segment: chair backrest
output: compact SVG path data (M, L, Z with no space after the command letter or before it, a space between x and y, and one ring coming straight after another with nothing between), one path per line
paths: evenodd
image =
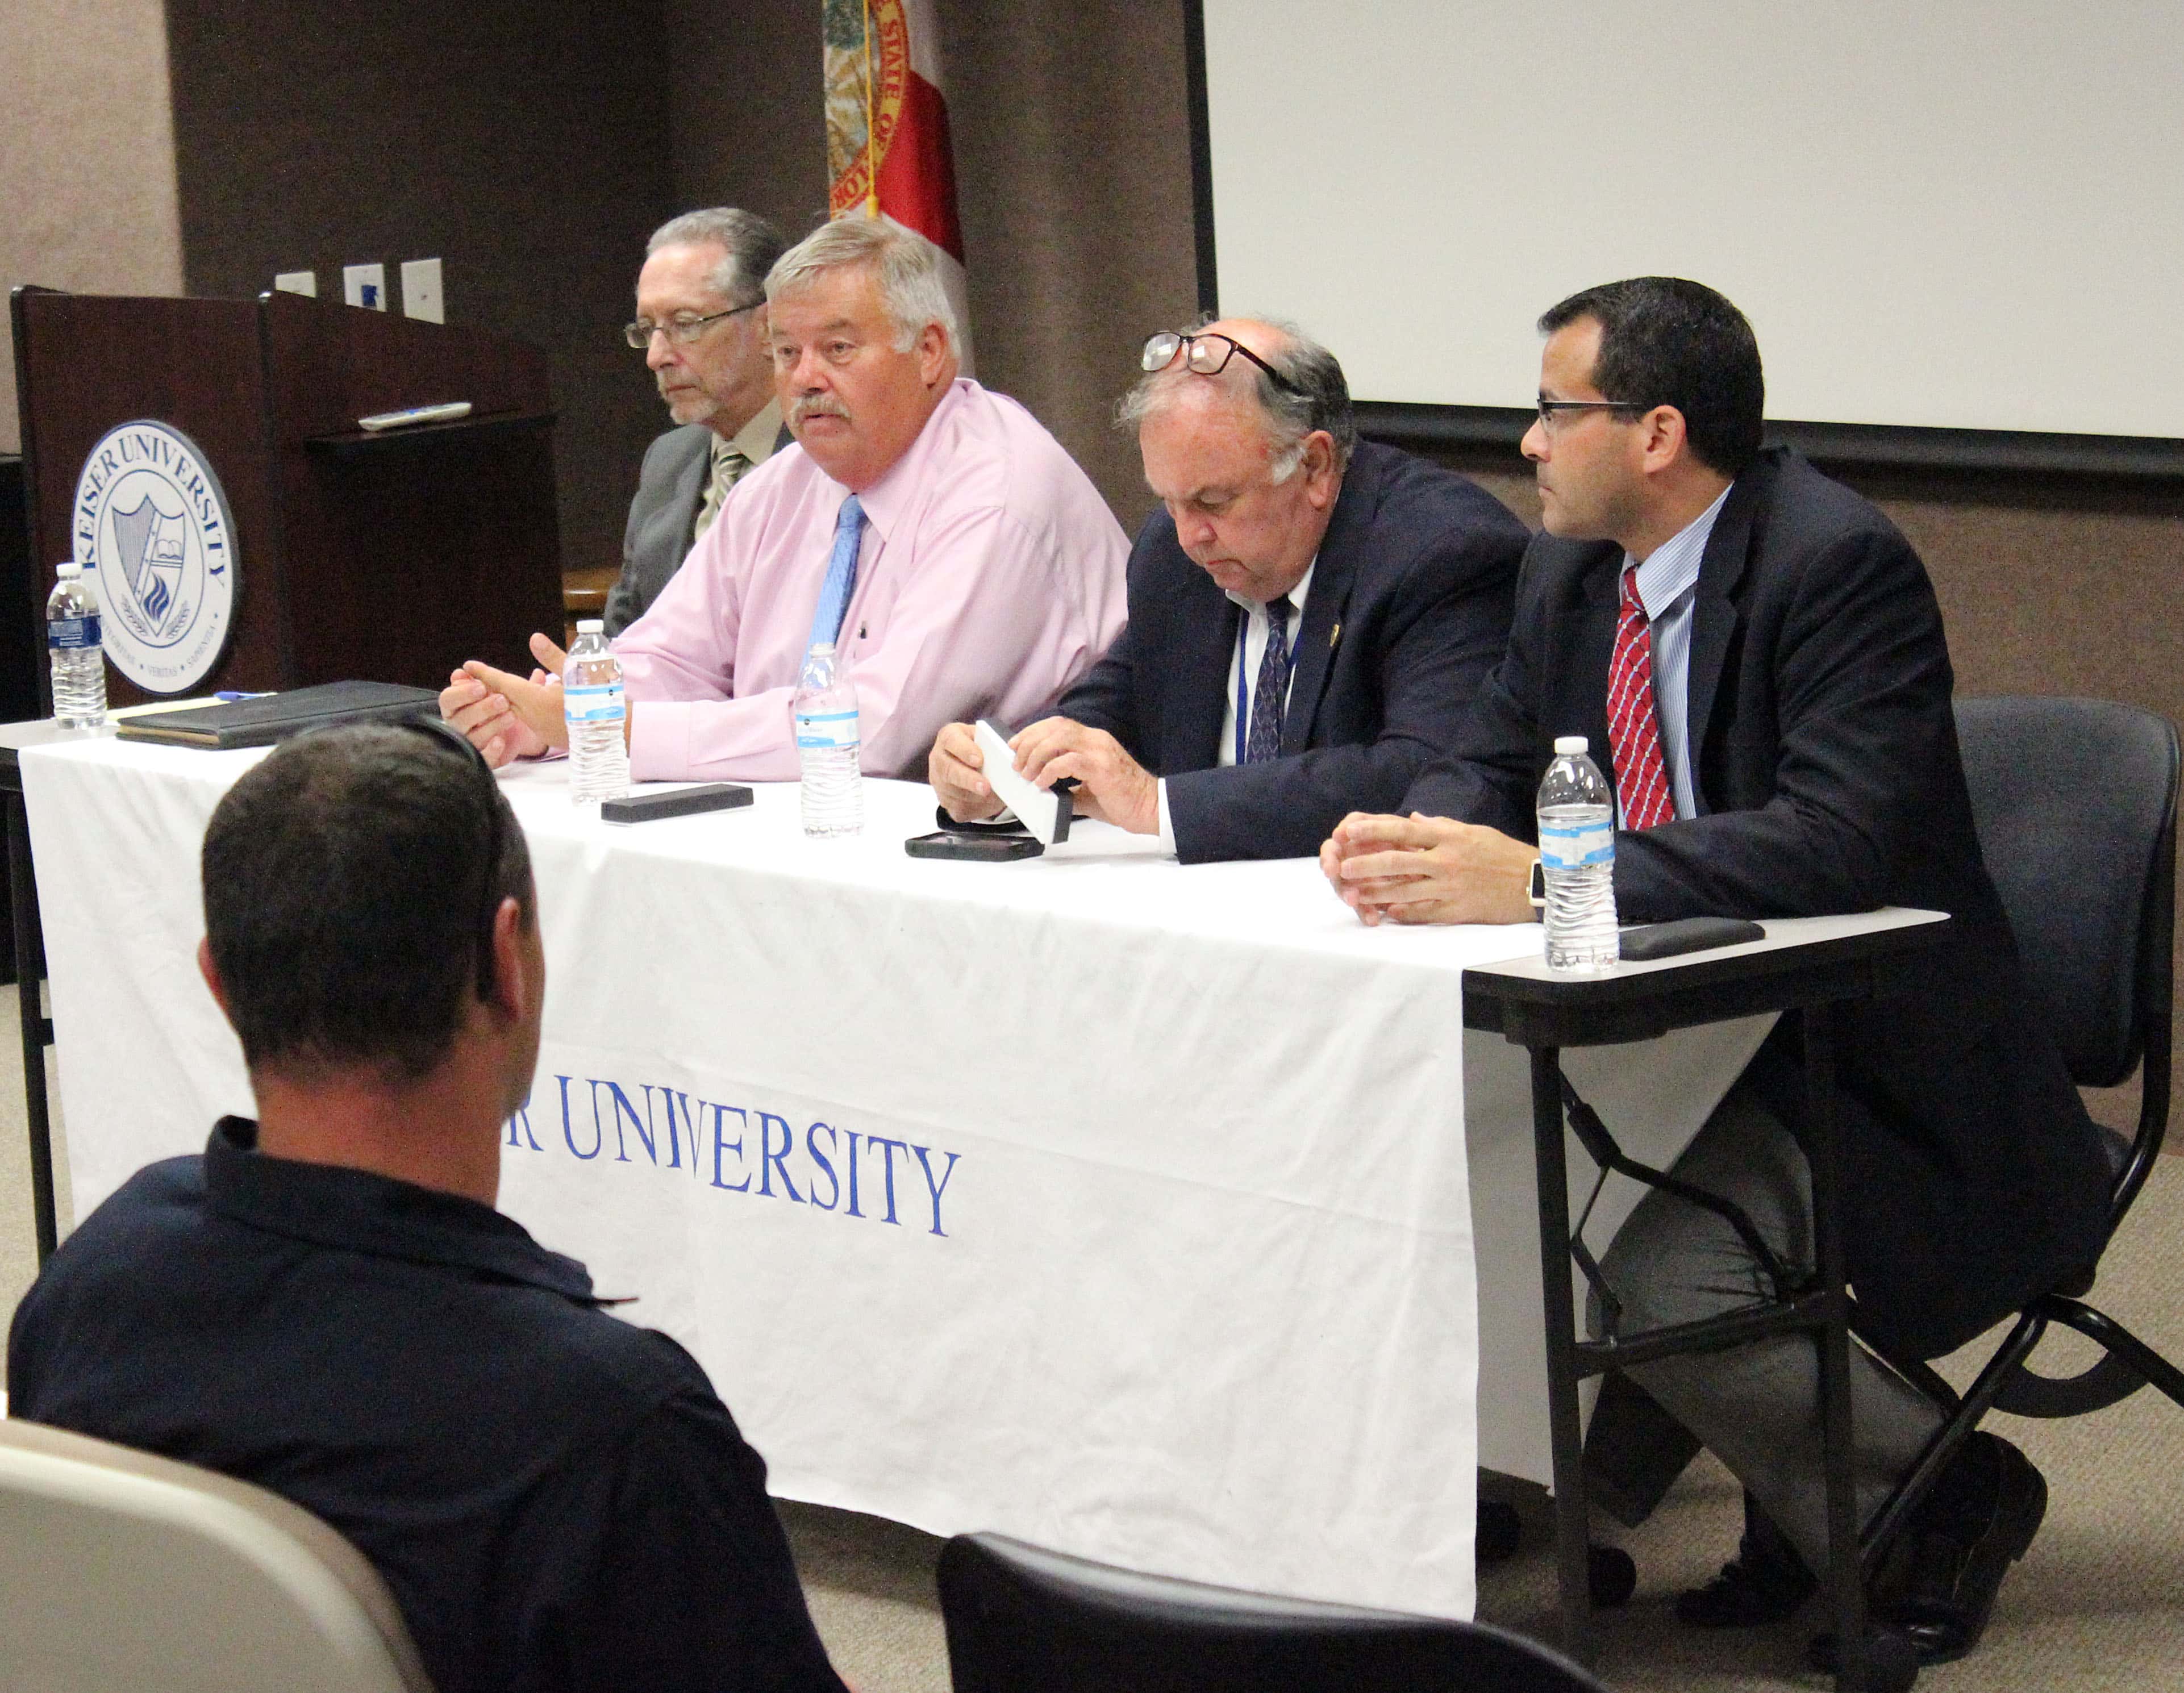
M2116 1086L2145 1059L2144 1101L2128 1189L2132 1194L2165 1128L2170 1079L2176 827L2179 774L2178 732L2165 717L2111 701L2001 695L1957 701L1956 722L1981 849L2014 930L2036 1007L2058 1036L2072 1077L2084 1086Z
M354 1547L318 1518L269 1491L190 1466L20 1419L0 1418L0 1687L78 1693L138 1688L192 1693L432 1693L393 1600L376 1572Z
M1050 1551L993 1534L957 1536L944 1546L937 1571L955 1693L1605 1693L1601 1683L1573 1662L1530 1640L1487 1626L1294 1601L1138 1573Z

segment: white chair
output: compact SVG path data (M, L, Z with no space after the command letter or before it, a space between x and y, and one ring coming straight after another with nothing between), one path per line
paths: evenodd
M350 1543L315 1517L271 1492L211 1472L37 1423L0 1418L0 1687L47 1693L107 1693L152 1689L174 1693L432 1693L392 1596L375 1569Z

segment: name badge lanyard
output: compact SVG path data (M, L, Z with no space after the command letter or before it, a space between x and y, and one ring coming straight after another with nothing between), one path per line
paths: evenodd
M1234 763L1240 766L1245 760L1250 704L1246 678L1250 669L1246 657L1249 621L1248 613L1239 625L1234 725ZM1294 652L1301 634L1301 608L1292 608L1295 614L1295 631L1284 639L1285 686L1294 682ZM1268 639L1273 638L1272 614L1268 613ZM1282 704L1286 711L1286 699Z

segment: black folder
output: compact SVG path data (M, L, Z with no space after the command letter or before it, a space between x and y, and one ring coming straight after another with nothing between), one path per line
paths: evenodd
M120 739L223 749L267 745L303 731L350 722L395 720L437 715L437 696L432 690L398 684L361 681L342 681L214 705L139 715L118 720L117 732Z

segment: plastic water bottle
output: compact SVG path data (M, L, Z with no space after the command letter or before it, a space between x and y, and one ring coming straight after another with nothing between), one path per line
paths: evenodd
M861 831L862 816L858 707L854 685L837 673L833 643L814 643L807 654L792 705L794 735L800 760L802 826L808 837L855 834Z
M627 710L621 666L610 651L599 619L579 621L577 638L568 652L563 676L563 699L571 763L571 794L577 804L626 796L630 782L626 727Z
M106 721L105 681L99 609L95 593L82 578L81 565L72 561L57 565L57 582L46 604L53 714L58 727L69 730L96 730Z
M1565 736L1554 741L1556 755L1540 788L1537 805L1539 843L1546 885L1545 954L1549 970L1563 975L1605 974L1619 959L1618 933L1613 889L1614 834L1612 794L1582 736Z

